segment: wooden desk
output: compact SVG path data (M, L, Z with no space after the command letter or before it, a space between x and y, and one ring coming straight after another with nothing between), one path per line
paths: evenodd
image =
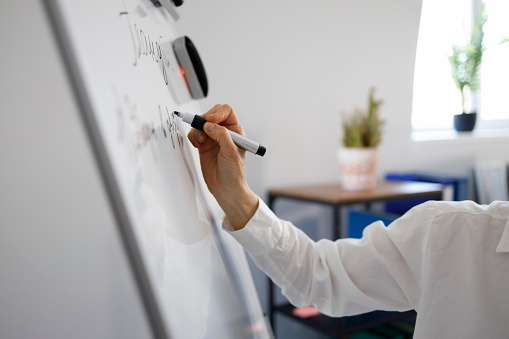
M340 226L340 209L346 205L350 205L358 203L363 203L368 205L373 202L381 201L404 200L421 197L429 197L430 200L442 200L442 185L438 184L417 182L380 182L374 190L366 191L346 191L342 189L339 183L335 183L303 186L275 188L269 189L268 198L268 206L273 210L276 199L281 198L319 203L330 205L333 209L334 229L334 238L337 239L342 237Z
M426 198L430 200L442 200L442 185L430 183L412 182L380 182L374 190L353 192L343 190L339 183L332 183L293 187L269 188L268 197L268 206L274 210L276 199L288 199L329 205L333 210L333 239L344 237L341 231L340 218L341 209L348 205L363 203L369 208L370 203L383 201L406 200L416 198ZM274 285L269 278L269 318L275 333L276 332L274 318L275 312L280 312L300 322L337 338L347 338L355 333L414 313L412 311L400 313L396 312L385 312L377 311L358 316L339 318L330 318L322 315L306 319L301 319L291 314L294 307L288 304L280 306L274 305Z

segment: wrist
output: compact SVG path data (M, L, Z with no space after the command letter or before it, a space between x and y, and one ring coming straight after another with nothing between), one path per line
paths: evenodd
M242 229L246 225L256 212L259 205L258 196L248 188L239 193L231 194L223 193L220 199L216 197L217 201L224 212L231 226L236 230Z

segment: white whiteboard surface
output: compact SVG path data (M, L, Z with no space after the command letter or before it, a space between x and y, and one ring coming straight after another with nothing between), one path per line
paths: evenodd
M171 17L163 8L157 8L149 1L124 0L104 1L63 1L48 1L48 6L77 93L84 119L96 150L109 193L112 198L145 304L156 337L187 338L266 338L268 333L247 264L242 249L220 230L218 218L211 213L213 201L204 188L204 184L196 164L196 152L190 145L186 137L189 128L171 114L175 110L201 112L198 103L191 100L170 45L178 37Z

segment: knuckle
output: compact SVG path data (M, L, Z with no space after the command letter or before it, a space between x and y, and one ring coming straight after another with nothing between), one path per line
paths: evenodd
M209 111L209 113L212 113L216 112L221 109L222 105L221 104L217 104L213 106Z
M218 112L220 112L220 114L226 117L228 116L231 108L229 105L225 104L224 105L220 105L220 106L217 111Z
M233 110L231 106L227 104L225 104L221 106L223 110L231 111Z
M202 115L205 117L211 114L213 114L218 111L221 107L221 104L216 104L205 113Z

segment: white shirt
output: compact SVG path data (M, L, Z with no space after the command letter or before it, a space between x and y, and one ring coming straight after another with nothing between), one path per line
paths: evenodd
M428 202L414 208L386 228L380 220L365 228L362 239L323 240L315 242L289 222L278 219L260 198L260 207L244 229L230 233L242 244L254 261L282 290L291 303L298 307L313 305L322 313L332 316L347 316L378 310L402 311L416 309L417 317L414 338L509 338L509 202L495 202L488 206L481 206L471 202ZM226 219L222 227L231 231L231 226Z

